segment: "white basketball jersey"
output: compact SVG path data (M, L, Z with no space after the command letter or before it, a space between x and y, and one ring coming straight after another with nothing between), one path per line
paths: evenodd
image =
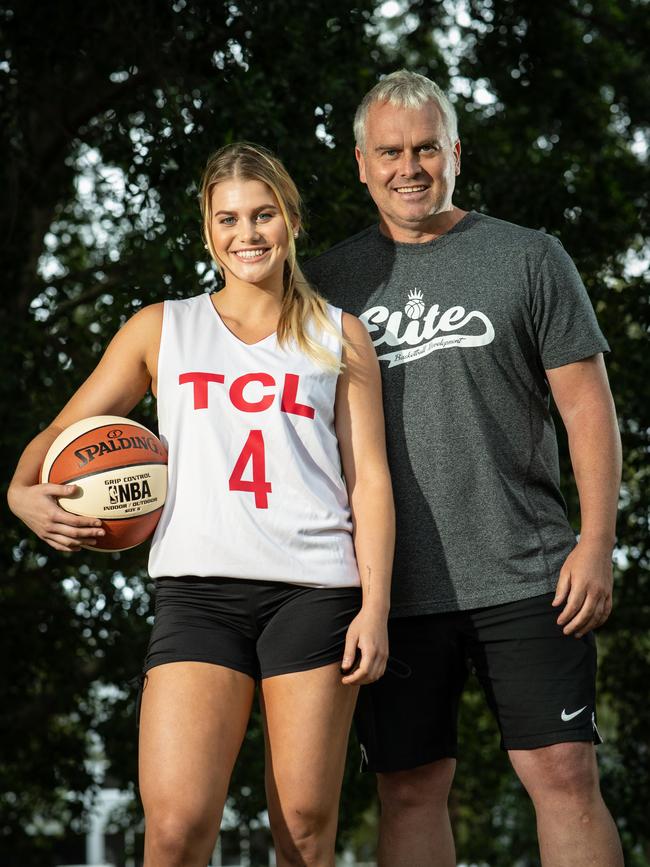
M187 300L165 301L158 369L158 414L160 435L169 452L167 499L150 548L149 569L151 576L215 576L278 581L322 587L358 586L359 580L351 534L351 519L334 426L334 406L337 376L308 358L292 343L281 349L275 333L250 346L242 342L226 327L207 294ZM333 335L318 334L318 341L340 359L341 346ZM340 332L341 309L329 307L330 318Z

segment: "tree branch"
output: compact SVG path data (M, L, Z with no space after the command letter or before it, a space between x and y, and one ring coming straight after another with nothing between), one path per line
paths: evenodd
M116 263L105 271L105 277L73 298L68 298L58 303L52 315L48 317L47 324L49 325L57 321L76 307L94 300L102 294L117 286L127 272L126 266L121 263ZM56 282L61 286L67 281L73 282L83 281L83 276L89 276L103 269L98 267L87 270L80 275L58 278ZM53 285L53 281L47 281L48 286Z

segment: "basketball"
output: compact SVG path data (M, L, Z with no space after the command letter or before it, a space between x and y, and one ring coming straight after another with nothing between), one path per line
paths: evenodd
M405 311L408 317L413 320L419 318L424 311L425 306L423 300L423 294L416 289L413 291L409 292L408 299L405 307Z
M113 416L95 416L73 423L57 437L48 450L41 469L41 483L74 484L80 489L76 495L59 499L59 506L77 515L101 519L105 536L98 539L98 545L86 546L92 550L117 551L129 549L141 543L151 536L160 518L167 491L167 451L162 442L146 427L130 419Z

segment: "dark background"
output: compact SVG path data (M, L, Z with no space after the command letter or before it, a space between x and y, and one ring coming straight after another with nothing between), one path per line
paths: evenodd
M214 277L201 241L196 185L209 152L226 142L246 138L269 146L283 158L305 196L310 218L303 259L373 222L373 209L355 174L351 121L358 101L382 74L405 65L455 92L464 155L456 203L558 235L578 265L612 349L608 364L624 441L624 474L619 521L614 613L600 635L600 725L608 741L599 750L605 794L620 827L629 865L650 865L650 767L648 682L650 674L647 457L649 445L647 238L647 135L650 105L648 4L631 0L482 0L384 3L331 0L81 2L0 2L1 331L2 479L9 480L20 451L89 373L114 330L145 303L202 292ZM150 623L152 587L146 576L146 546L123 554L62 556L32 537L5 509L1 539L0 863L25 867L58 864L59 828L79 831L84 825L84 794L97 783L97 766L83 761L92 749L104 759L107 782L133 790L136 771L133 679L139 672ZM460 859L503 867L537 864L533 812L497 746L496 729L473 685L464 699L461 755L452 806ZM371 846L376 818L372 778L359 778L354 746L341 809L341 840ZM261 734L254 719L231 788L234 808L245 824L263 809ZM576 498L563 445L565 486L573 520L577 522ZM153 424L153 403L146 399L133 416ZM140 817L126 811L114 824L133 827Z

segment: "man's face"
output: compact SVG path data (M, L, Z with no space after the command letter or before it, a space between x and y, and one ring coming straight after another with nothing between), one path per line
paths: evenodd
M367 116L364 154L356 148L360 180L365 183L385 223L399 234L401 230L425 230L430 217L450 210L456 175L460 173L460 142L450 142L441 111L433 101L417 109L402 108L387 102L372 103Z

